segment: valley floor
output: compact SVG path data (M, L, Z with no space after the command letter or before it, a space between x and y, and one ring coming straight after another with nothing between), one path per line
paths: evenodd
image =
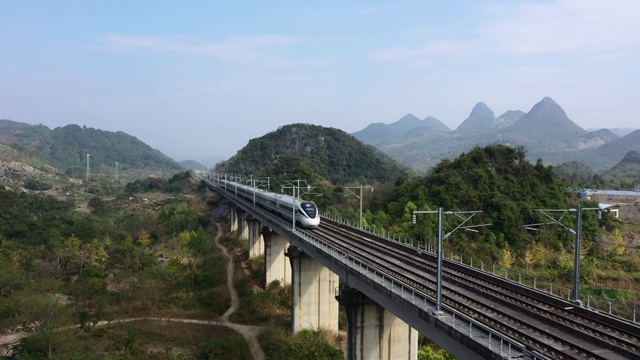
M261 326L254 326L237 324L229 322L228 318L239 308L239 300L237 292L234 285L234 257L233 253L223 246L219 241L225 227L221 224L217 224L219 230L214 240L216 245L224 254L228 260L227 267L227 285L231 297L232 303L231 307L225 312L219 320L208 320L152 317L134 317L114 320L112 321L100 321L93 325L97 327L119 324L143 321L149 321L172 322L190 324L224 326L232 329L243 335L249 344L250 349L254 360L265 360L265 355L258 341L257 337L265 328ZM22 331L18 332L0 335L0 356L11 356L15 347L24 339L33 333ZM59 331L81 328L81 324L57 329Z

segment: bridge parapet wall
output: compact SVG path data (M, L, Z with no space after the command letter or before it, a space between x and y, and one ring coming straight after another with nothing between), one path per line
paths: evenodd
M404 321L406 326L412 327L452 353L460 359L478 360L483 359L503 359L509 354L514 358L545 358L533 355L522 346L511 339L468 318L454 314L447 306L443 306L443 316L433 316L434 300L432 296L423 293L379 271L360 259L352 256L328 242L310 233L292 229L290 223L280 221L227 192L222 190L223 195L260 219L266 230L262 232L265 243L265 262L267 283L277 279L284 284L291 283L292 266L288 260L279 261L280 248L284 259L284 250L289 242L309 255L342 278L349 287L357 289L385 309Z

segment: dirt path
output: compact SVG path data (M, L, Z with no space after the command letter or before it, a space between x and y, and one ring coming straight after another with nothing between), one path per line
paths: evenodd
M228 322L229 316L233 314L237 310L239 306L239 301L238 297L237 292L234 285L234 255L218 241L222 233L219 230L214 240L215 244L223 253L228 260L227 269L227 283L229 292L231 299L231 307L223 314L221 318L224 322ZM218 229L221 229L221 224L216 224L218 227Z
M228 258L227 271L227 283L232 302L231 306L221 317L225 325L230 327L243 334L249 343L249 344L254 360L265 360L265 355L257 339L257 335L265 328L257 326L251 326L235 324L229 322L227 318L238 309L239 305L238 295L234 283L234 257L232 253L221 244L218 242L222 232L219 230L214 240L216 245L224 254ZM222 229L222 224L216 224L218 229Z
M178 322L224 326L234 329L243 335L247 339L254 360L265 360L265 355L256 337L266 328L259 326L251 326L232 323L228 321L228 317L234 313L239 307L239 299L234 284L234 256L218 241L222 234L219 230L214 240L216 245L224 254L228 258L227 273L227 283L232 303L230 308L222 315L221 320L203 320L191 319L146 317L128 318L109 321L99 321L93 326L103 326L120 323L125 323L144 320ZM32 334L29 332L18 332L15 333L0 335L0 356L5 356L10 355L12 348L25 338ZM57 329L59 331L67 330L80 327L80 325L73 325ZM222 229L222 224L216 224L218 229Z

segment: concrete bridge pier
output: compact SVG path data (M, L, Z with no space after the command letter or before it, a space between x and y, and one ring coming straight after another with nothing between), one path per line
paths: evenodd
M248 216L246 212L239 207L237 207L236 210L237 227L238 235L238 241L241 241L248 238L248 226L245 217Z
M339 285L339 277L323 265L294 246L289 246L286 253L290 260L292 273L292 329L294 333L306 329L324 329L334 332L338 331L339 304L335 298L335 292Z
M261 229L265 244L265 271L266 283L267 285L276 280L277 280L283 285L287 285L291 284L291 265L285 255L285 250L288 245L288 241L283 237L266 226Z
M239 208L233 204L232 204L230 208L229 216L230 226L230 231L237 231L238 227L237 212Z
M347 321L347 359L352 360L368 359L401 360L417 360L418 350L418 332L393 314L374 302L359 291L345 286L341 290L337 300L345 306Z
M249 243L248 241L249 249L249 258L254 258L259 256L264 255L264 244L261 232L262 225L260 221L254 218L250 219L252 220L248 220L249 232Z

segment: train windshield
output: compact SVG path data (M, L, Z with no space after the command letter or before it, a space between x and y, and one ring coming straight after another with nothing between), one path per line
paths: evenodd
M307 216L312 219L315 219L317 215L317 210L316 205L310 202L302 202L300 205L302 209Z

